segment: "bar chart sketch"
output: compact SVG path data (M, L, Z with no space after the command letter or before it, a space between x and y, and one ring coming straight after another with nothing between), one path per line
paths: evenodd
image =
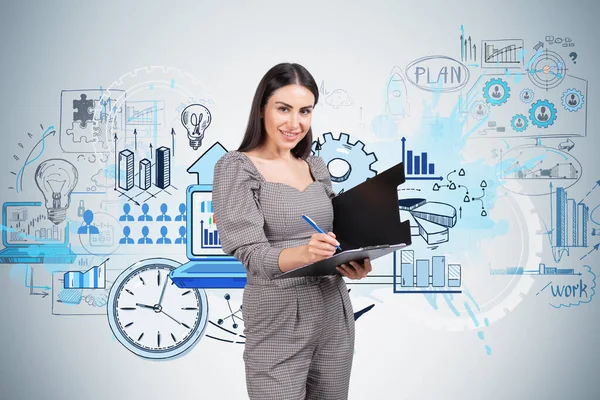
M575 273L574 269L563 269L555 267L547 267L544 263L540 263L537 269L525 269L522 267L511 267L500 269L494 269L490 268L490 275L581 275L581 273Z
M200 229L201 249L210 249L221 248L221 245L216 225L214 222L214 217L212 203L210 200L205 200L200 203Z
M78 271L71 271L65 272L63 276L65 289L104 289L106 285L105 269L106 259L102 264L95 266L84 272Z
M588 231L589 207L582 201L578 202L574 199L568 198L567 191L562 187L557 187L555 192L552 191L552 184L550 184L550 229L548 230L549 238L552 248L553 257L555 262L559 262L565 252L568 254L571 248L588 248Z
M393 270L393 287L394 293L461 293L461 265L456 263L446 264L446 256L434 256L429 259L415 259L414 250L403 250L394 253Z
M518 68L522 66L524 61L524 41L521 39L506 39L504 40L486 40L482 41L481 46L482 55L481 58L481 68Z
M153 159L143 158L136 163L136 153L131 149L124 149L118 153L118 164L115 170L115 189L124 197L137 204L144 202L162 192L172 194L165 189L177 189L171 185L171 156L169 147L162 146L154 150Z
M8 228L6 233L7 243L12 244L47 243L62 243L65 238L64 233L65 229L50 222L47 218L46 213L41 213L34 215L28 207L11 207L7 209L6 227Z
M405 145L406 139L402 137L402 161L406 167L406 179L421 180L440 180L440 176L434 176L436 169L435 164L428 159L428 152L421 152L418 154L413 150L407 150Z

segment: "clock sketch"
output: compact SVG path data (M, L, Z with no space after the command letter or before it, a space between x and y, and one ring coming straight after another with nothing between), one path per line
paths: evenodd
M181 265L175 261L162 258L154 258L140 261L132 265L118 277L111 288L108 300L108 314L109 324L117 340L129 350L141 357L158 360L171 359L181 356L190 351L203 335L208 321L208 308L207 297L204 290L177 287L169 276L170 272Z

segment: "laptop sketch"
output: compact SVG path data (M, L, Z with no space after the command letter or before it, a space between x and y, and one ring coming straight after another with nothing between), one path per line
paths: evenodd
M71 263L76 259L76 255L69 249L68 222L56 225L47 219L47 213L41 202L4 202L2 208L2 241L5 248L0 251L0 263L49 263L66 264Z
M187 231L186 254L189 262L171 272L171 278L179 288L243 288L246 283L246 269L237 258L223 253L219 238L218 230L214 221L214 216L212 206L212 185L193 185L188 187L186 195L187 207Z

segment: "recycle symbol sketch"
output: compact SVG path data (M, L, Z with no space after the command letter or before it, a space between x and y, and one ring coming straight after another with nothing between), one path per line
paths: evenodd
M374 153L367 153L364 149L364 143L359 140L352 144L349 143L349 135L345 133L341 133L338 139L334 139L331 132L323 134L323 143L314 140L312 147L312 154L316 154L322 158L329 169L333 189L337 195L355 186L376 175L377 171L371 168L372 164L376 162L377 158Z

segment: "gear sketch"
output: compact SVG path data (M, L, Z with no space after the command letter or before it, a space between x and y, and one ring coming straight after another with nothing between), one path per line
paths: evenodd
M561 98L561 102L564 108L570 112L575 112L582 108L584 103L584 96L579 90L572 88L566 90L563 94Z
M483 89L483 95L486 101L493 106L499 106L507 102L507 101L510 96L510 88L507 82L499 78L491 78L485 85Z
M557 111L553 104L547 100L541 99L533 103L529 111L529 115L532 123L540 128L547 128L554 123L557 117Z
M160 66L149 66L130 71L118 78L107 88L103 92L99 102L94 110L94 119L111 121L116 112L123 112L124 124L117 129L127 131L128 121L125 108L130 101L145 99L145 91L159 92L163 89L175 93L180 104L186 105L194 103L215 105L213 99L203 82L190 74L176 68ZM99 141L106 143L112 143L117 128L113 123L99 124ZM180 110L175 113L175 104L170 104L169 110L177 115L177 122L180 117ZM111 145L106 151L112 153L114 150ZM99 106L106 103L110 104L103 107ZM174 123L168 119L167 124Z
M492 295L482 301L481 296L473 293L473 297L464 287L467 297L463 295L450 295L438 296L435 307L428 312L418 307L409 307L405 309L412 318L423 321L428 327L450 331L459 331L480 330L486 326L501 319L515 309L525 298L535 283L535 278L529 275L516 275L511 277L501 290L486 288ZM543 249L543 239L540 220L530 197L507 193L506 197L509 208L517 219L520 236L528 239L523 241L523 246L514 250L520 252L519 261L522 265L537 266L541 262ZM467 310L463 308L463 302L466 298L477 299L477 306L472 317ZM472 287L479 287L479 293L484 283L471 276ZM486 277L482 274L478 278L485 279L492 279L498 277ZM465 270L465 274L472 275L476 272ZM478 327L474 322L474 317L479 323Z
M338 139L334 139L331 132L323 134L323 143L313 142L312 148L313 154L317 153L324 161L330 172L333 190L338 194L355 186L376 175L377 171L371 168L372 164L376 162L377 158L373 152L367 153L364 149L364 143L359 140L352 144L349 142L350 136L345 133L341 133ZM335 164L341 165L341 171L338 171Z

